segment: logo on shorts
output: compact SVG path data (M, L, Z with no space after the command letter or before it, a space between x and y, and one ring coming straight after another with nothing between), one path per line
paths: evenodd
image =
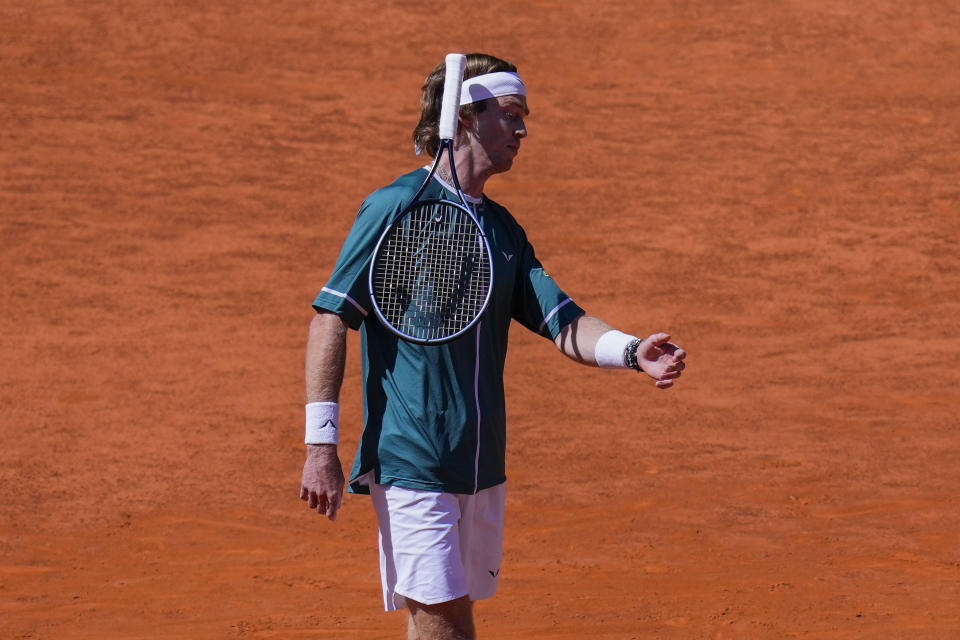
M497 578L498 577L500 572L500 568L498 568L494 571L495 570L488 570L488 572L493 578Z

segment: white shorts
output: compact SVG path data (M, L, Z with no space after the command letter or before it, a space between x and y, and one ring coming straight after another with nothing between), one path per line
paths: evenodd
M469 595L471 601L491 597L497 588L502 553L505 495L505 485L501 484L471 495L432 492L371 483L369 487L379 524L380 562L385 611L407 607L406 598L425 604L436 604Z

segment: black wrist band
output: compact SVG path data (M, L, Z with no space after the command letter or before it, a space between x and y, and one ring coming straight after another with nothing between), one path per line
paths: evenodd
M639 371L641 370L637 357L637 350L642 341L639 339L634 339L628 343L624 350L623 359L626 367Z

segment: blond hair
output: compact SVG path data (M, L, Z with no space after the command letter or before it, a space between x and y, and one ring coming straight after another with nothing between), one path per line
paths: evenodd
M422 87L420 119L413 133L413 139L416 149L432 156L436 155L440 142L438 129L445 76L445 63L441 62L426 78ZM516 66L510 62L487 54L477 53L466 54L466 64L464 74L464 80L481 75L497 72L517 72ZM460 117L473 117L487 109L487 100L460 106Z

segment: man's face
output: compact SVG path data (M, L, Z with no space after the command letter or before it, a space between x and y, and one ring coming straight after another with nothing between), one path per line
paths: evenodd
M528 135L523 118L529 114L525 97L520 95L512 95L490 99L485 110L477 115L473 121L464 123L469 136L474 158L478 168L487 170L491 174L506 172L511 168L514 159L518 154L521 140Z

